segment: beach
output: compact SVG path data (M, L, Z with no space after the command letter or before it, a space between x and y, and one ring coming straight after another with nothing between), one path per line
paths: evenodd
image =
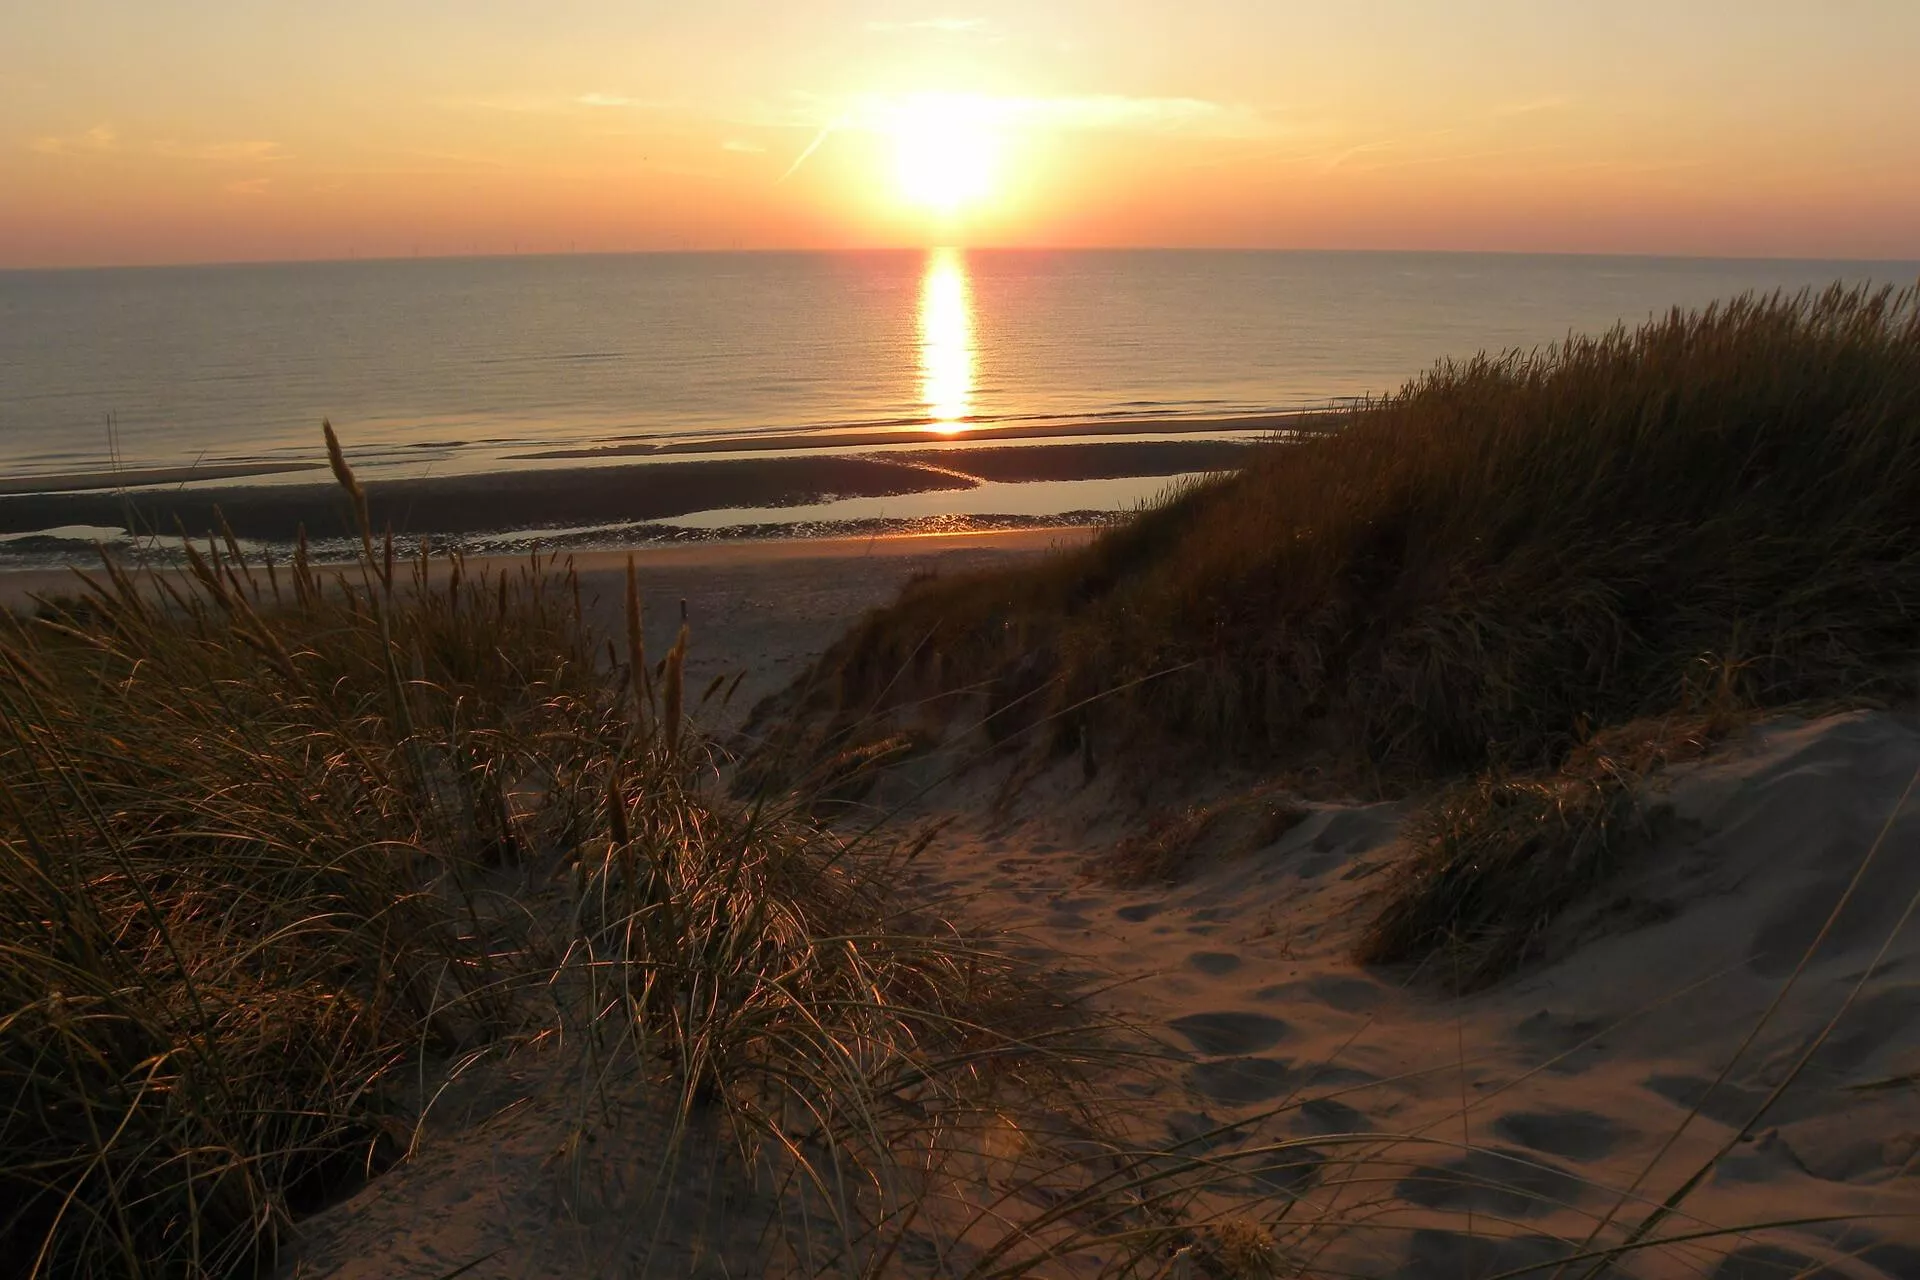
M0 757L9 804L0 897L15 923L6 1079L46 1104L12 1111L0 1196L25 1204L16 1232L97 1271L132 1253L292 1277L824 1274L852 1259L871 1274L1269 1279L1278 1274L1496 1280L1557 1273L1651 1280L1902 1280L1920 1270L1920 731L1914 679L1916 297L1839 290L1738 303L1506 360L1453 363L1321 431L888 444L526 459L524 468L395 478L332 446L334 488L274 475L0 498L0 514L53 562L95 533L179 522L203 541L82 582L55 563L0 573L0 604L36 617L0 632ZM1757 487L1728 459L1794 458ZM1097 507L1028 502L1021 492L1102 496Z
M0 1280L1920 1280L1920 75L1920 4L834 4L82 4L0 8Z
M1920 885L1920 809L1902 791L1920 765L1920 725L1909 712L1761 719L1703 759L1667 770L1653 785L1674 820L1664 841L1548 937L1540 964L1484 994L1450 995L1442 975L1356 964L1357 937L1392 867L1405 856L1410 802L1299 798L1246 771L1143 770L1117 758L1090 775L1079 758L1043 766L982 752L965 730L884 780L861 810L940 832L914 869L910 896L1099 990L1098 1010L1145 1034L1161 1058L1131 1081L1130 1113L1148 1140L1216 1162L1205 1208L1228 1216L1300 1197L1300 1212L1350 1225L1325 1232L1314 1257L1323 1274L1482 1277L1549 1263L1610 1221L1636 1222L1694 1166L1715 1164L1714 1175L1663 1234L1710 1234L1633 1260L1635 1277L1905 1277L1920 1267L1920 1121L1912 1078L1920 1063L1920 937L1888 934ZM640 1116L599 1138L578 1200L544 1169L570 1123L532 1064L490 1081L436 1119L412 1160L303 1227L294 1275L426 1277L476 1258L474 1275L555 1277L687 1255L657 1254L621 1213L621 1187L660 1135ZM908 577L1014 566L1087 531L666 548L637 557L652 652L670 643L684 598L693 633L689 688L749 672L734 705L700 713L721 727L805 670L860 612L885 602ZM1192 811L1220 814L1184 850L1178 879L1140 883L1114 872L1141 837ZM616 628L625 556L577 557L589 608ZM683 1188L677 1211L696 1235L727 1233L730 1212L707 1191ZM1863 892L1803 973L1801 951L1864 863ZM1716 1235L1715 1228L1816 1219L1784 1245L1778 1233ZM1770 1090L1786 1084L1760 1127L1740 1135ZM1841 1007L1851 1010L1833 1037L1822 1028Z
M1204 1161L1193 1212L1227 1221L1293 1202L1330 1227L1307 1231L1321 1274L1493 1276L1579 1254L1573 1243L1640 1218L1693 1166L1715 1171L1664 1235L1705 1234L1636 1259L1638 1278L1905 1277L1920 1265L1920 1121L1912 1086L1920 1060L1920 938L1888 934L1920 885L1920 810L1902 791L1920 765L1920 724L1907 712L1760 719L1704 758L1666 771L1653 785L1673 821L1664 842L1548 937L1540 964L1488 992L1458 997L1435 974L1357 964L1357 935L1405 845L1410 801L1302 798L1247 770L1146 769L1122 756L1044 761L987 750L962 720L938 747L886 775L860 807L898 828L936 831L901 887L964 929L1096 991L1093 1008L1151 1048L1122 1074L1125 1117L1137 1141ZM293 1231L281 1275L432 1278L457 1265L480 1277L549 1277L708 1266L750 1222L722 1155L696 1131L666 1202L639 1187L665 1134L659 1111L631 1107L576 1156L570 1084L546 1057L525 1054L469 1072L427 1116L406 1161ZM730 700L689 707L722 740L810 668L862 613L888 603L908 580L1015 568L1093 535L1086 528L665 546L634 552L649 653L665 653L686 620L688 694L735 683ZM619 635L629 552L567 556L590 627ZM1175 829L1191 813L1215 814L1179 847L1181 871L1165 881L1124 873L1145 835ZM1863 893L1803 973L1800 951L1864 863ZM0 574L5 602L71 586L69 574ZM637 1203L671 1204L679 1226L662 1236L631 1219ZM1785 1245L1776 1231L1720 1229L1810 1219ZM471 561L482 576L525 561ZM1851 1009L1837 1036L1822 1029L1840 1008ZM1097 1268L1095 1249L1061 1273Z
M668 650L684 617L693 634L686 669L690 685L703 689L717 679L743 678L726 706L707 707L702 715L716 729L737 725L761 699L793 682L860 614L889 602L908 578L933 573L956 573L1022 562L1055 548L1083 544L1096 529L1071 526L945 534L888 534L849 538L787 538L661 545L636 550L572 551L554 566L576 568L589 625L607 636L621 632L627 560L636 562L643 591L647 644L657 654ZM25 609L36 596L70 597L80 593L81 583L71 568L0 570L0 608ZM510 572L528 563L521 557L475 558L467 563L470 573ZM444 583L448 568L439 561L429 581ZM183 569L169 578L184 585L190 577Z
M837 453L832 445L770 457L751 449L697 461L616 462L370 481L365 484L374 525L414 544L423 536L445 539L522 533L531 546L543 530L588 531L612 525L597 538L603 546L672 532L638 527L710 510L742 510L741 520L779 524L785 510L829 500L964 492L988 483L1017 484L1137 478L1139 499L1150 496L1167 478L1232 468L1257 446L1253 440L1198 438L958 446L860 453ZM223 522L239 538L287 547L303 529L312 539L339 538L348 526L340 492L322 470L322 482L299 472L304 483L230 484L222 478L189 487L152 484L108 492L103 477L67 477L61 492L0 492L0 536L78 528L169 534L177 527L202 532Z

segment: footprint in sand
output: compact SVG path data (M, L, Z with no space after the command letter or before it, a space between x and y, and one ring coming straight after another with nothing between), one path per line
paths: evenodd
M1270 1048L1286 1037L1290 1029L1285 1021L1262 1014L1233 1011L1191 1013L1171 1020L1168 1025L1201 1053L1211 1056L1246 1055Z
M1222 1189L1231 1191L1238 1189L1254 1195L1270 1195L1276 1192L1298 1193L1316 1181L1326 1161L1326 1156L1317 1149L1305 1145L1282 1144L1262 1151L1252 1152L1222 1161L1224 1168L1236 1170L1242 1177L1223 1185Z
M1376 1011L1385 1000L1387 992L1380 984L1363 978L1340 975L1322 975L1310 979L1267 986L1254 994L1259 1001L1287 1004L1307 1002L1322 1004L1342 1013L1361 1014Z
M1701 1115L1730 1128L1739 1129L1746 1125L1766 1102L1766 1092L1729 1081L1717 1081L1709 1077L1683 1074L1657 1074L1644 1079L1642 1087L1683 1109L1698 1108ZM1784 1124L1806 1118L1820 1109L1820 1101L1807 1087L1792 1088L1775 1101L1768 1114L1773 1122Z
M1226 1059L1197 1064L1187 1072L1187 1084L1195 1092L1225 1105L1249 1105L1277 1098L1289 1091L1295 1075L1288 1060L1250 1057Z
M1484 1147L1436 1165L1419 1168L1396 1184L1396 1194L1403 1200L1430 1209L1483 1213L1509 1218L1547 1214L1562 1206L1579 1202L1587 1185L1574 1175L1542 1161L1531 1151Z
M1176 1110L1167 1114L1164 1122L1174 1146L1185 1152L1208 1152L1239 1141L1246 1131L1231 1124L1224 1124L1205 1112Z
M1222 976L1241 967L1242 960L1239 955L1228 952L1206 951L1198 951L1188 955L1187 964L1194 969L1209 976Z
M1301 1103L1292 1123L1297 1132L1319 1136L1367 1133L1373 1131L1375 1127L1365 1114L1356 1108L1332 1098L1314 1098Z
M1575 1110L1508 1113L1497 1119L1493 1127L1501 1136L1530 1149L1578 1161L1589 1161L1609 1156L1629 1131L1613 1119L1595 1112Z
M1559 1015L1543 1008L1513 1025L1515 1039L1550 1057L1544 1066L1556 1075L1579 1075L1591 1069L1605 1053L1606 1043L1598 1037L1605 1027L1600 1021Z
M1545 1236L1522 1235L1503 1238L1433 1229L1414 1230L1404 1264L1392 1274L1402 1280L1476 1280L1537 1270L1542 1277L1550 1273L1543 1269L1575 1252L1569 1244Z
M1121 907L1115 913L1122 920L1130 922L1143 922L1160 913L1164 908L1163 904L1154 901Z
M1545 1268L1575 1252L1569 1244L1545 1236L1523 1235L1503 1238L1433 1229L1414 1230L1404 1264L1392 1274L1402 1280L1486 1280L1491 1277L1536 1271L1543 1276L1550 1274Z

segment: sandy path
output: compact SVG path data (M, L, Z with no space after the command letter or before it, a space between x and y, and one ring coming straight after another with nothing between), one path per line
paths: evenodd
M1092 529L1065 528L976 533L694 544L635 552L650 654L662 654L674 640L684 599L691 637L687 670L689 691L695 696L716 679L746 674L726 708L710 707L703 720L718 725L735 725L760 699L792 683L858 616L891 600L907 580L919 574L964 572L1040 555L1054 547L1080 544L1092 536ZM596 624L609 635L623 632L625 552L591 552L573 556Z
M1679 819L1673 834L1553 940L1563 958L1470 998L1449 998L1407 974L1362 970L1348 956L1404 817L1396 806L1311 806L1309 818L1264 848L1204 851L1197 874L1179 886L1115 889L1086 875L1087 862L1132 828L1112 815L1139 812L1131 795L1082 782L1077 764L1041 778L998 823L968 817L988 810L984 791L948 809L960 822L925 863L928 894L970 898L973 908L1077 964L1126 980L1110 1001L1185 1056L1180 1082L1157 1098L1167 1138L1219 1147L1294 1143L1266 1161L1267 1202L1247 1201L1256 1217L1297 1194L1295 1221L1315 1215L1352 1222L1318 1258L1329 1273L1446 1278L1489 1276L1567 1254L1607 1216L1634 1224L1745 1125L1858 983L1855 1001L1800 1077L1658 1234L1827 1215L1864 1215L1859 1223L1811 1225L1636 1254L1624 1275L1749 1280L1920 1277L1920 930L1909 921L1868 979L1863 977L1920 889L1920 800L1900 795L1920 767L1920 721L1879 712L1767 727L1711 762L1672 772L1665 798ZM1880 849L1853 901L1775 1016L1741 1049L1877 838ZM1239 1122L1234 1135L1199 1137Z
M1562 1258L1607 1219L1633 1224L1742 1130L1836 1011L1854 1000L1800 1077L1718 1164L1659 1235L1789 1219L1856 1216L1635 1253L1617 1274L1719 1280L1907 1280L1920 1265L1920 928L1893 932L1920 888L1920 801L1900 795L1920 765L1920 720L1888 712L1767 725L1708 761L1670 771L1662 797L1678 817L1662 844L1552 935L1551 961L1471 998L1451 998L1409 974L1361 970L1348 957L1383 872L1399 854L1400 807L1321 804L1277 839L1203 842L1192 874L1177 885L1119 889L1086 873L1151 810L1206 798L1102 774L1089 784L1075 761L1032 780L1011 807L995 808L995 769L949 782L919 807L955 820L922 864L922 893L964 900L973 919L1012 930L1069 967L1125 980L1102 999L1166 1043L1176 1062L1142 1104L1164 1140L1232 1159L1248 1146L1284 1144L1218 1190L1228 1210L1279 1226L1319 1219L1341 1226L1311 1232L1320 1274L1476 1280ZM310 1225L304 1274L437 1276L482 1257L471 1276L672 1275L687 1258L645 1260L651 1227L620 1211L634 1194L619 1143L602 1153L601 1186L584 1200L550 1172L566 1122L531 1080L492 1089L405 1165ZM1006 563L1087 531L652 548L639 557L652 647L669 643L683 597L694 632L690 685L750 670L728 720L780 685L912 574ZM1770 1021L1746 1041L1877 838L1880 850L1850 904ZM625 555L577 556L588 606L610 625L619 617ZM734 1193L693 1187L685 1213L707 1213ZM644 1147L644 1116L620 1130Z

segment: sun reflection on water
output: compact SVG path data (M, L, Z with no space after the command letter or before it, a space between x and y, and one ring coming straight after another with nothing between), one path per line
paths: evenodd
M920 301L920 350L923 396L929 416L937 430L961 431L970 415L974 380L975 346L970 286L963 252L953 248L936 248L929 252Z

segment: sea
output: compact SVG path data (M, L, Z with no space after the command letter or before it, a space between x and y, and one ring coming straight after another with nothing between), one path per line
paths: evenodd
M365 475L418 476L514 468L529 453L660 441L935 425L958 436L1000 423L1205 419L1319 407L1390 392L1441 359L1530 347L1752 292L1814 290L1837 282L1912 285L1920 263L1509 255L1188 251L941 250L822 253L686 253L437 259L0 272L0 478L18 481L123 468L311 461L320 455L320 419L332 419Z

